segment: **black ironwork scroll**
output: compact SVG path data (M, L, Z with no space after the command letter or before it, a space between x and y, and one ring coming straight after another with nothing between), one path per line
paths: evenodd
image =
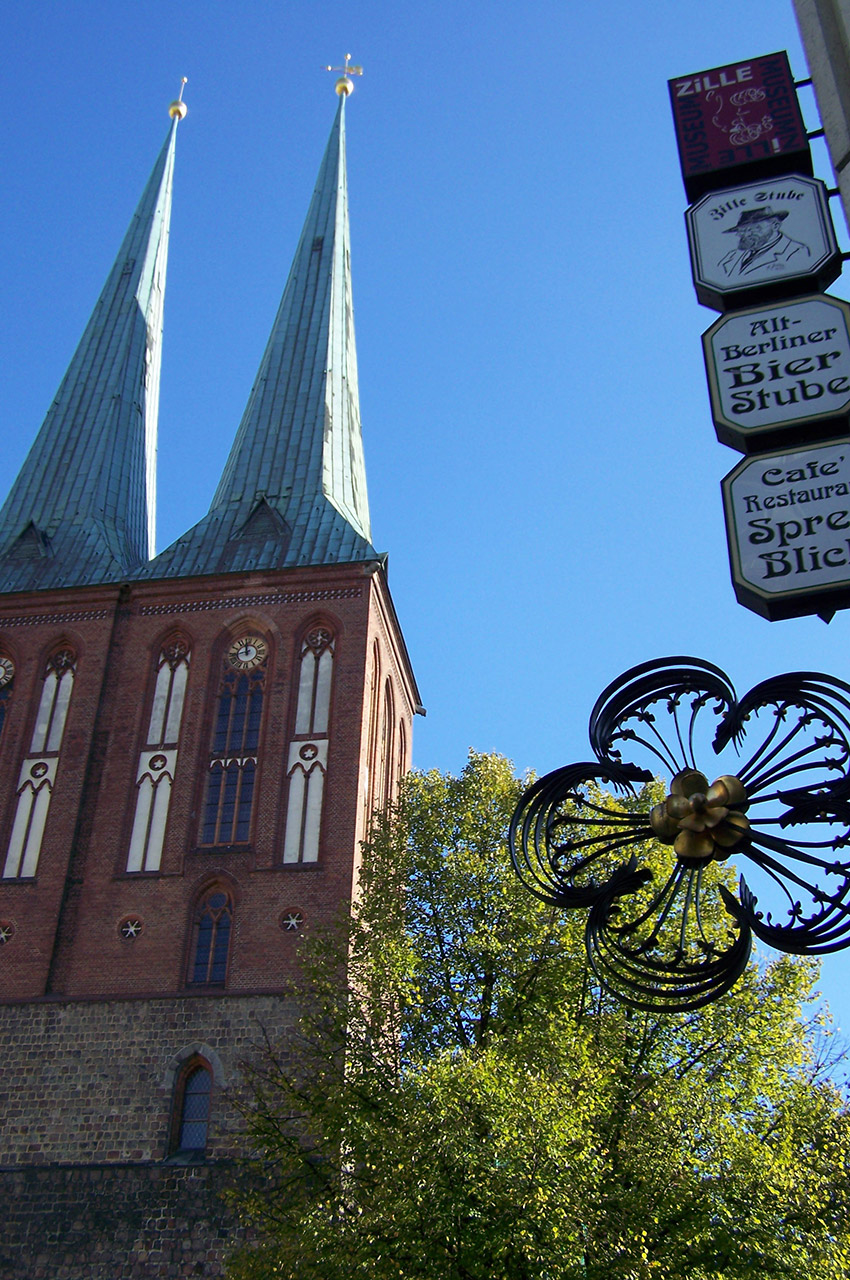
M588 730L595 760L560 768L534 783L521 798L510 828L510 849L517 875L536 896L561 908L587 910L586 943L590 962L600 983L624 1002L646 1010L682 1011L698 1008L727 992L745 970L754 936L782 952L822 955L850 944L850 685L821 673L797 672L766 679L738 701L729 677L712 663L676 656L635 666L609 685L594 705ZM753 886L741 875L737 890L724 864L731 857L748 859ZM667 778L663 797L650 795L654 778ZM669 847L673 859L658 858L658 844ZM719 767L702 772L713 754Z

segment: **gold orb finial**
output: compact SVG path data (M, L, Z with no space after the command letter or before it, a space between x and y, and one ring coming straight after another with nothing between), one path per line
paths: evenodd
M188 111L187 105L183 102L183 91L188 77L182 77L180 91L177 99L172 102L169 107L169 114L171 118L184 119Z
M350 65L351 53L346 53L345 58L345 65L341 67L326 66L325 70L343 73L340 78L336 81L335 88L336 95L348 97L353 91L354 84L350 77L354 75L363 75L363 69L362 65Z

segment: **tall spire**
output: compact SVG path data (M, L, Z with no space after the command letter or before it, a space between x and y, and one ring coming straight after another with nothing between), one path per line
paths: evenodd
M0 592L114 581L136 574L154 552L156 438L159 392L163 306L171 205L176 128L186 109L181 100L171 105L172 124L118 254L79 345L28 456L0 512Z
M378 558L371 540L360 417L351 287L345 144L345 98L342 94L295 257L261 365L231 451L208 514L150 564L149 575L156 578Z

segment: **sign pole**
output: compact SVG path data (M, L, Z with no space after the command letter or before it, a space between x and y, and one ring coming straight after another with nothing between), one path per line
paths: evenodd
M847 223L850 228L850 87L850 0L794 0L794 8L813 84L820 116Z

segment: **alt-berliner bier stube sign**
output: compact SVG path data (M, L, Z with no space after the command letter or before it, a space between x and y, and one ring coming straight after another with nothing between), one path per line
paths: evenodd
M702 337L713 419L719 441L747 454L843 435L850 429L850 304L821 294L787 302L735 312L715 322Z

